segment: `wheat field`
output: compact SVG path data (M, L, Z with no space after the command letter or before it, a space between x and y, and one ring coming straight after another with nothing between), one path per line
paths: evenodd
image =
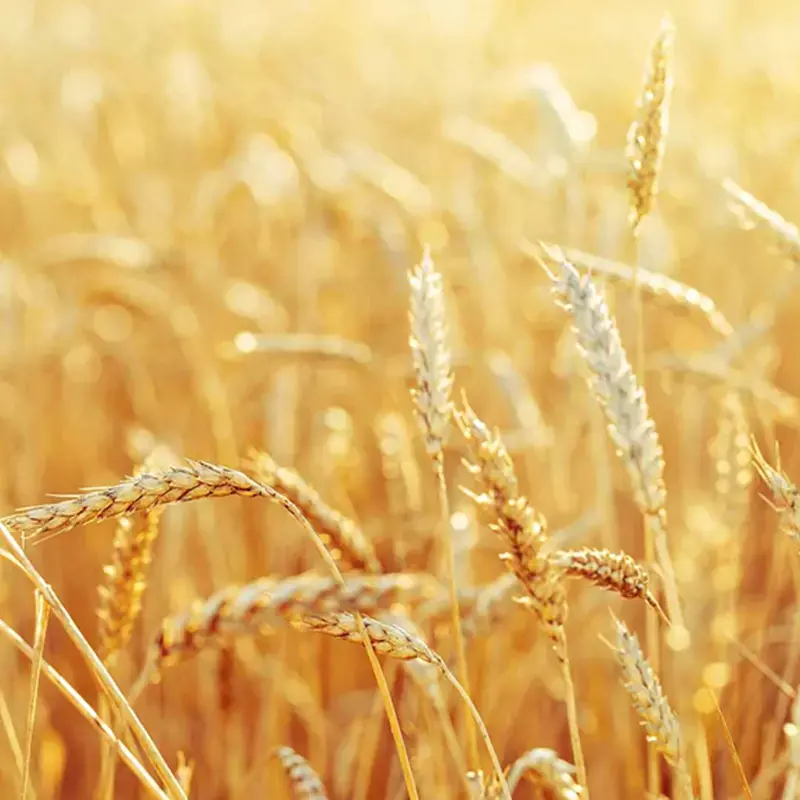
M480 799L800 798L800 492L800 363L796 357L800 250L799 7L788 2L554 3L501 0L325 0L282 3L259 0L1 0L0 10L0 490L0 796L27 798L183 798Z

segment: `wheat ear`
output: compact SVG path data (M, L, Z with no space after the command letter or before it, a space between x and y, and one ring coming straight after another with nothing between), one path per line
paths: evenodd
M142 685L156 677L162 667L205 649L219 647L238 636L251 635L276 626L297 615L345 611L375 614L389 609L399 602L415 605L429 597L439 584L431 576L404 573L375 576L348 576L343 585L333 578L312 576L298 576L278 581L268 578L262 578L242 586L234 585L226 587L207 598L196 600L186 611L163 619L151 650Z
M796 226L786 220L779 214L764 203L742 188L731 179L725 179L722 185L723 189L734 202L745 218L759 227L770 232L775 238L779 247L795 265L800 264L800 232Z
M127 516L119 519L113 545L112 561L104 567L105 583L99 587L100 602L98 610L100 625L100 654L106 664L110 664L118 652L126 647L130 640L134 624L141 611L143 597L147 583L147 575L154 545L159 533L162 508L155 508L146 513L144 524L138 527ZM177 457L162 445L153 448L134 475L140 475L161 469L169 469L178 461Z
M580 783L586 788L587 780L577 718L577 702L570 669L565 626L567 607L562 571L554 566L541 551L547 537L547 521L520 492L514 465L498 433L492 433L487 426L475 413L464 398L464 409L455 413L457 423L468 445L470 459L465 459L465 466L478 480L482 490L480 494L465 490L488 519L491 529L501 537L510 550L500 557L525 589L527 595L518 602L532 610L551 641L560 664L565 685L565 701L572 747Z
M450 524L450 510L444 466L444 446L449 436L453 409L451 396L454 379L451 355L447 340L448 334L442 275L436 270L429 248L425 247L421 262L408 275L410 294L409 318L410 332L409 340L416 383L411 393L417 417L427 450L431 458L438 485L441 522L440 549L447 576L451 602L451 622L453 629L459 679L464 689L469 693L469 676L458 596L455 547ZM469 757L477 767L478 761L478 748L475 727L471 719L466 718Z
M611 282L620 283L634 287L637 281L642 290L671 309L682 309L702 316L710 327L722 337L727 338L733 333L733 327L726 317L717 307L713 299L691 286L657 272L652 272L643 268L612 260L572 248L561 249L566 258L579 270L601 276ZM536 258L537 252L535 246L527 243L522 247L526 255ZM559 250L556 246L548 244L546 252L555 252Z
M655 425L650 415L645 392L638 384L620 339L620 334L603 298L587 275L582 278L574 266L558 251L548 250L547 255L561 266L561 277L556 277L542 264L552 281L555 295L573 320L573 330L580 351L589 369L589 384L607 419L609 434L633 484L634 498L647 523L664 574L668 611L674 626L686 636L675 576L666 539L667 523L663 451Z
M765 459L754 437L752 443L753 462L757 471L770 490L772 498L768 501L780 516L781 526L787 535L795 542L800 543L800 492L795 485L781 469L780 457L777 458L777 468L773 468Z
M250 466L258 481L272 488L288 498L300 509L326 545L332 546L332 553L337 559L341 558L347 566L373 573L381 573L381 567L371 542L357 523L330 506L313 487L309 484L295 471L278 465L272 457L263 452L253 451L251 455Z
M327 800L327 794L323 783L319 776L304 757L288 746L282 746L274 749L273 754L280 762L286 774L292 789L293 797L297 800Z
M669 109L673 83L671 54L674 38L674 27L669 19L665 17L651 48L646 66L644 82L638 103L637 116L628 133L626 154L629 164L628 186L630 201L630 223L634 233L638 228L640 222L650 211L654 203L658 188L658 181L664 154L669 120Z
M665 614L649 589L649 576L645 568L626 553L612 552L606 549L581 548L574 550L557 550L548 556L551 563L572 577L581 578L616 593L625 598L643 600L661 615Z
M126 480L114 486L90 490L86 493L72 496L61 502L23 509L1 520L11 532L21 536L24 543L37 544L81 525L139 513L146 513L167 505L194 501L210 497L223 497L233 495L271 497L286 508L285 499L273 489L260 485L240 471L202 461L190 461L184 466L175 467L156 473L146 473Z
M581 788L574 780L575 767L568 762L559 758L555 751L547 748L535 748L528 751L518 758L506 770L509 789L513 793L523 777L527 777L538 789L556 800L580 800L585 796ZM499 797L496 780L484 781L482 776L476 776L472 778L474 784L480 783L480 793L475 792L479 800L494 800Z
M641 650L637 637L629 631L623 622L615 619L615 640L614 651L622 671L623 684L631 699L632 704L639 715L648 739L674 769L676 777L677 796L682 800L692 800L691 782L685 762L680 725L677 716L670 705L658 679Z

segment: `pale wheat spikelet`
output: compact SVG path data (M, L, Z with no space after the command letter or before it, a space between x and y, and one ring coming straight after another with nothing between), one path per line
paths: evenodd
M720 405L716 433L710 447L715 469L715 489L721 504L721 513L732 529L737 529L746 521L750 500L750 488L754 474L750 443L750 426L747 415L740 393L734 390L730 390L725 393Z
M280 762L290 783L293 797L297 800L327 800L327 795L324 784L318 775L305 758L288 746L282 746L274 749L273 754Z
M721 336L726 338L733 333L733 327L711 298L693 287L662 274L608 259L573 248L563 248L562 252L568 261L579 270L602 276L609 281L634 286L637 280L643 291L669 309L682 309L702 316L713 330ZM526 255L535 257L538 253L532 244L524 244L523 249ZM559 249L552 245L546 245L546 253L557 253Z
M506 768L508 788L513 793L524 776L536 787L554 800L579 800L584 794L582 787L573 778L576 768L568 762L560 758L553 750L546 748L534 748L521 755L511 766ZM487 779L482 773L472 773L467 776L473 796L479 800L496 800L501 796L496 778Z
M136 524L125 516L119 520L114 538L112 560L104 569L105 583L99 587L100 602L98 613L100 624L100 654L106 664L112 661L116 653L123 649L130 640L134 624L142 608L142 599L147 583L147 574L151 560L153 547L158 536L161 508L154 508L146 514L144 524ZM154 446L135 475L139 475L155 470L168 469L179 460L166 446Z
M282 499L278 493L257 483L239 471L205 462L189 462L184 466L171 468L160 473L144 474L130 478L118 485L90 490L83 494L71 496L61 502L27 508L1 520L11 532L21 536L24 542L36 544L81 525L153 510L171 504L182 503L212 497L223 497L233 495L270 497L281 503Z
M513 463L498 434L492 432L465 401L463 411L455 411L456 421L465 438L469 448L469 458L465 463L470 472L476 477L483 492L479 494L465 490L489 520L491 529L502 537L510 550L501 557L529 594L522 604L533 610L554 644L559 658L564 659L565 641L563 628L567 613L566 598L559 571L553 568L540 551L546 539L546 519L532 508L527 498L520 493Z
M765 459L754 438L752 444L753 461L756 469L770 490L772 497L768 501L779 515L782 529L795 543L800 543L800 493L794 483L782 472L779 455L777 459L777 468L773 468Z
M743 189L731 179L724 179L722 186L724 190L736 205L739 214L752 224L770 232L775 238L781 252L791 260L795 265L800 264L800 232L796 226L788 221L764 203Z
M371 542L357 523L330 506L312 486L293 470L278 465L266 452L252 452L251 457L251 469L259 481L284 495L298 507L326 545L330 547L332 556L345 562L355 568L374 573L381 573L381 567Z
M663 452L654 423L650 415L644 390L639 386L621 342L619 332L603 298L587 275L582 278L574 266L557 251L545 249L549 257L560 265L561 277L550 275L556 297L572 317L574 333L581 353L589 368L589 383L607 418L610 436L631 477L636 503L645 515L657 517L665 515L666 495Z
M645 568L626 553L586 547L574 550L558 550L549 555L550 562L565 572L568 576L581 578L630 599L642 599L660 613L660 607L649 589L649 576Z
M630 170L628 180L630 200L630 224L635 233L641 221L651 211L658 189L658 180L664 155L669 119L669 110L673 83L672 70L672 49L674 37L674 27L669 19L665 17L649 54L642 91L638 103L637 116L628 132L626 152Z
M409 273L410 295L410 343L417 384L412 393L417 414L429 455L438 463L442 461L444 444L448 436L452 411L451 393L453 382L451 355L446 341L447 333L442 276L436 271L429 249L425 249L421 263Z
M648 739L675 770L679 792L675 797L692 798L691 785L685 763L680 725L677 716L670 705L658 679L641 650L637 637L619 620L615 619L615 654L622 670L623 684L631 699L632 705L639 715Z

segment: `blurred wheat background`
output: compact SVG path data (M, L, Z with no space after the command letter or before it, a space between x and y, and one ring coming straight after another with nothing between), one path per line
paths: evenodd
M0 496L1 514L195 459L253 472L256 450L298 473L329 505L364 530L382 572L429 576L424 604L391 606L460 675L443 542L452 542L471 694L503 767L536 747L575 763L565 707L565 675L536 617L514 603L511 582L488 619L476 602L480 588L503 577L502 542L460 486L476 490L463 437L453 425L443 453L449 524L443 525L437 479L414 413L408 275L428 249L442 281L457 404L463 390L479 417L500 433L514 463L520 490L549 523L550 547L622 550L650 568L652 590L664 606L664 570L650 561L641 514L591 391L570 324L536 258L540 241L629 265L621 280L599 266L591 271L617 322L664 449L670 552L685 625L646 630L646 604L565 579L569 609L566 630L578 728L593 798L684 797L668 765L654 758L608 641L615 640L613 613L636 632L678 718L696 798L800 798L795 688L800 680L797 543L782 532L773 496L751 465L751 435L774 467L800 479L797 240L768 231L723 188L729 178L789 220L800 220L800 61L797 57L800 6L780 0L570 3L500 0L137 1L1 0L0 17ZM290 782L272 751L287 745L308 760L332 798L402 798L409 794L365 647L276 625L181 659L132 704L171 769L193 765L189 798L323 797ZM25 551L127 695L165 618L230 585L329 572L303 528L281 506L256 496L191 502L69 531ZM0 787L4 798L148 797L142 781L118 760L112 787L102 737L8 639L0 641ZM468 796L462 768L493 774L486 748L472 764L469 726L457 694L441 683L441 711L401 661L380 658L421 799ZM625 149L651 46L667 11L675 27L674 92L657 202L632 237ZM74 645L8 555L0 573L0 614L110 725L119 725L115 707ZM135 588L130 633L111 643L100 622L121 614L107 588L122 575ZM680 281L712 300L726 325L709 326L708 304L649 292L640 272ZM516 798L577 798L579 789L533 772L514 789ZM114 554L114 541L150 525L154 551L131 567ZM154 775L145 754L125 735L134 756Z

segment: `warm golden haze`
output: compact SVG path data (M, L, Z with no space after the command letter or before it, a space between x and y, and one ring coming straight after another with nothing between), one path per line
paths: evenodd
M155 1L4 0L0 5L0 418L5 469L0 476L0 797L378 800L611 800L625 798L796 800L800 795L800 493L800 363L796 357L800 250L799 11L789 2L558 3L475 0Z

